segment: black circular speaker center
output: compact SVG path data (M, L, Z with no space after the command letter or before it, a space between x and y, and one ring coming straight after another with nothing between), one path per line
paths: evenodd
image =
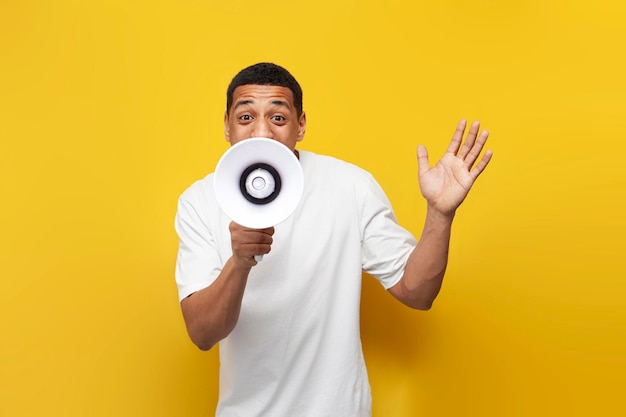
M281 179L279 174L275 168L265 163L254 163L244 170L240 178L240 190L242 194L249 202L260 205L269 203L275 200L279 195L281 187ZM274 189L267 197L259 198L254 196L249 193L246 184L249 176L257 169L263 170L270 174L274 181Z

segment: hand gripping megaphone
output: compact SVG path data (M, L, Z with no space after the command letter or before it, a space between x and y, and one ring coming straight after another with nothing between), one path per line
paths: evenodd
M214 173L214 189L218 203L223 211L235 222L245 227L259 229L275 226L289 217L297 207L302 196L304 180L301 165L298 159L290 149L276 140L266 138L254 137L239 142L228 149L219 160ZM254 257L258 261L262 260L262 255L258 255Z

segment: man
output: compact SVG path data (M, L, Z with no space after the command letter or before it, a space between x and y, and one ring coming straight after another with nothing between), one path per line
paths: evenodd
M299 206L287 220L277 226L260 230L248 229L230 221L219 208L213 191L212 174L194 184L180 196L175 225L180 238L176 275L183 316L191 339L200 349L207 350L220 341L220 394L217 416L315 416L371 416L371 397L359 334L359 310L362 270L372 275L396 298L412 308L428 310L439 292L446 267L451 227L455 212L491 158L490 150L478 159L489 133L479 133L479 123L473 123L461 147L467 123L460 121L446 154L434 167L429 167L427 150L422 145L417 150L419 185L428 207L424 228L419 241L397 224L388 199L370 174L347 162L295 149L306 131L306 115L302 108L302 92L296 80L284 68L268 63L260 63L244 69L234 77L228 89L224 127L226 139L232 145L252 137L264 137L279 141L294 152L302 165L305 187ZM253 256L267 254L259 264Z

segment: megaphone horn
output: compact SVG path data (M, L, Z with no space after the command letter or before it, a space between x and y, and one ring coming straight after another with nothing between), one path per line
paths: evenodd
M290 216L299 204L303 190L303 174L299 160L289 148L277 141L266 138L255 137L243 140L229 148L219 160L214 173L214 189L217 200L222 210L235 222L245 227L259 229L275 226Z

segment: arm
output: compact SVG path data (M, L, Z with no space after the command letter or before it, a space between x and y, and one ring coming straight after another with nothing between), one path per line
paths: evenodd
M270 228L258 230L245 228L231 221L230 228L233 254L225 264L221 272L212 284L182 300L181 307L188 333L192 341L202 350L208 350L232 331L238 321L242 300L250 269L258 263L254 260L254 255L270 253L274 228Z
M417 151L419 184L422 194L427 201L428 206L425 224L420 240L408 259L403 276L397 284L389 289L390 293L405 304L413 308L427 310L431 307L441 287L447 264L451 227L456 210L464 200L478 177L486 167L493 153L488 150L475 165L488 137L488 132L483 130L479 136L480 123L474 122L470 127L465 143L461 146L462 139L466 128L466 121L462 120L458 125L446 153L435 166L430 167L426 148L420 145Z

